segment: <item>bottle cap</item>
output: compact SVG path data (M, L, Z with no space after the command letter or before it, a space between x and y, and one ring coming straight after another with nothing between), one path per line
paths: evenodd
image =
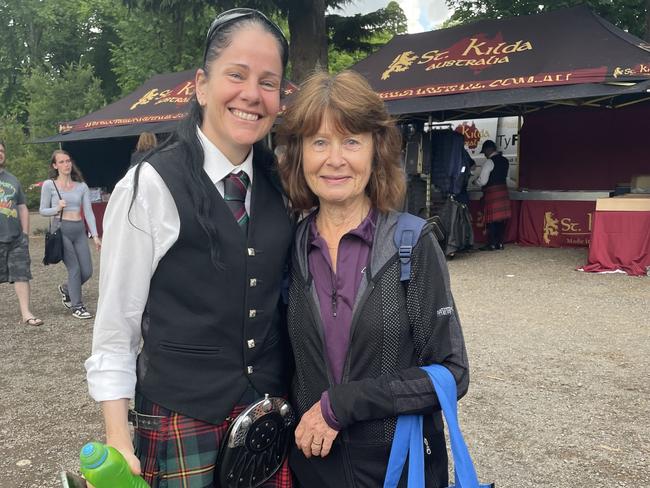
M94 469L104 463L108 455L108 450L106 446L98 442L90 442L83 446L80 453L80 459L81 467L87 469Z

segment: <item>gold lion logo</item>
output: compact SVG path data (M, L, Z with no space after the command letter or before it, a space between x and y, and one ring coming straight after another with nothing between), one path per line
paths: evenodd
M134 110L137 106L144 105L148 104L149 103L156 98L159 94L158 90L154 88L148 92L144 95L130 107L130 110Z
M395 58L384 73L382 74L381 79L386 80L390 77L392 73L403 72L408 70L413 63L420 58L411 51L407 51L402 53L395 57Z
M545 243L550 245L550 237L557 236L559 235L559 220L554 218L552 212L545 212L544 226L543 237Z

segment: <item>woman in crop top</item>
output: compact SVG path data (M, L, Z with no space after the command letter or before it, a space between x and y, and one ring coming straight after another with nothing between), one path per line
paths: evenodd
M94 241L95 246L98 252L102 244L97 232L96 224L90 201L89 190L78 169L73 163L68 152L61 150L55 150L52 155L49 179L44 182L41 192L40 215L52 217L53 230L61 226L64 250L63 260L68 272L68 281L57 286L64 306L72 311L73 318L90 319L93 315L85 309L82 299L82 286L92 275L92 263L85 226L82 217L82 213ZM62 218L59 225L59 212Z

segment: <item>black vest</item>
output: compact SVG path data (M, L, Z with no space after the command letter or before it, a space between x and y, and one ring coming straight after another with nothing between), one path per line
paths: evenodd
M494 169L490 173L488 181L483 188L498 185L505 185L508 172L509 168L509 163L507 159L500 154L502 153L497 153L490 157L494 165Z
M255 150L250 220L247 240L221 196L204 171L201 175L211 189L208 201L219 228L221 270L212 263L207 233L200 226L190 194L193 190L187 178L183 152L176 145L152 155L148 161L160 175L170 190L180 217L180 232L176 242L161 260L152 279L142 326L144 344L138 359L138 392L148 399L178 413L215 424L223 422L251 383L257 392L278 395L286 394L289 356L284 314L280 312L280 290L292 237L292 227L280 192L272 182L272 170L267 156L261 150Z

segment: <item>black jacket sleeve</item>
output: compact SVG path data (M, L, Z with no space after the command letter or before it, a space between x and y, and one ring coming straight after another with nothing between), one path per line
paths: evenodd
M448 270L443 253L431 232L425 232L413 250L411 277L407 289L407 312L411 331L418 358L418 365L390 374L333 386L329 391L330 402L339 424L344 428L358 421L379 419L404 414L424 414L440 408L433 386L428 376L419 366L434 364L442 364L450 370L456 381L459 399L466 393L469 381L468 362L462 331L450 287Z

